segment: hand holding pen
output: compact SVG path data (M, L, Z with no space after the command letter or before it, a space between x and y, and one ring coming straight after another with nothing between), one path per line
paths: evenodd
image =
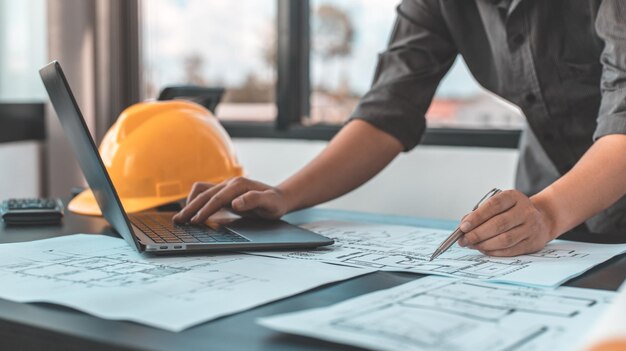
M463 218L461 224L440 246L431 257L431 260L442 254L458 240L460 246L478 250L484 254L492 256L514 256L538 251L556 236L551 229L551 219L547 217L541 207L540 198L530 198L517 190L508 190L503 192L499 189L492 189L480 200L469 214Z
M444 240L430 258L430 262L446 251L466 233L461 229L461 226L458 226L446 240ZM482 197L472 210L472 212L479 208L485 201L496 195L502 191L498 188L494 188Z

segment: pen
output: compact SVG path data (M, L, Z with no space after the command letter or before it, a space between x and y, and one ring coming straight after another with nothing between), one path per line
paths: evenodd
M431 256L429 261L433 260L446 251L455 243L465 234L458 226L452 233L452 234L445 239L435 251ZM498 188L494 188L487 193L475 206L472 210L472 212L478 208L485 202L492 197L496 195L502 191Z

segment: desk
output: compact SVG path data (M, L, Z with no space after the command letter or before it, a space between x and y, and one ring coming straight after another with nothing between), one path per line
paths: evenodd
M256 318L282 313L330 305L363 294L395 286L423 276L418 274L378 272L345 281L328 285L282 300L196 326L179 333L170 332L128 322L104 320L65 307L48 304L21 304L0 299L0 350L25 350L34 349L57 350L235 350L357 350L350 347L303 337L281 334L255 324ZM111 229L103 219L82 217L70 213L65 217L63 225L51 227L9 228L0 225L0 243L28 241L82 232L114 235ZM352 212L317 209L310 209L287 215L285 219L295 224L327 219L407 225L453 229L455 222L430 220L405 217L376 215ZM568 286L615 290L626 277L626 255L621 255L568 282Z

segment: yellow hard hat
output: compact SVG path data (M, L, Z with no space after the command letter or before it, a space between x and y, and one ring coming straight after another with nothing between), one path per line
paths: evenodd
M104 137L99 149L101 156L126 212L133 213L180 200L186 197L195 181L217 183L233 177L242 175L243 171L236 159L229 136L212 114L202 106L188 101L173 100L138 103L126 109ZM94 215L101 215L100 209L91 191L87 189L69 202L68 209L79 214Z

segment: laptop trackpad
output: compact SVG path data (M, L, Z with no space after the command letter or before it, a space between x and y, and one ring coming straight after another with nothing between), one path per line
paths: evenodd
M298 227L281 220L269 220L245 218L239 218L223 224L230 230L255 242L291 243L316 242L329 240L312 232ZM207 222L208 225L215 229L214 225L220 225L213 222Z

